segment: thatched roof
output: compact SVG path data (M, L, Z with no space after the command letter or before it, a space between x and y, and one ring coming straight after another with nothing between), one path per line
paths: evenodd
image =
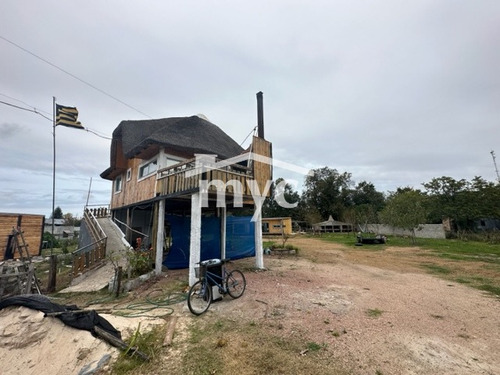
M122 121L114 131L111 146L111 166L101 174L101 178L114 178L116 165L117 153L120 148L127 160L136 157L146 159L153 156L162 148L175 152L192 155L196 153L215 154L223 160L240 154L244 151L237 143L216 125L198 116L189 117L174 117L161 119L141 120L130 120Z
M329 219L325 221L313 224L314 227L334 226L348 225L352 225L350 224L338 221L334 220L332 216L333 215L329 215Z

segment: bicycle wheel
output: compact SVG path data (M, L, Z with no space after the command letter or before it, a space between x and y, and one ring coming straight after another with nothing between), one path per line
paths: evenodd
M238 298L242 296L245 290L246 286L246 280L244 274L238 270L234 270L228 274L226 280L226 286L228 294L233 298Z
M191 287L189 291L187 300L189 309L194 315L200 315L204 313L209 307L211 303L212 299L212 292L210 286L203 280L199 280Z

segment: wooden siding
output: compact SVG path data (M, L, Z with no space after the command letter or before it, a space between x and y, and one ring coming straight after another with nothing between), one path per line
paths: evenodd
M268 231L263 230L263 234L267 234L271 235L272 234L279 235L283 234L288 235L292 233L292 221L290 217L284 217L282 218L262 218L263 227L266 226L268 227Z
M31 256L35 256L40 255L42 245L43 233L43 229L45 217L43 215L23 214L18 214L0 213L0 260L4 259L4 257L7 246L9 235L12 235L12 230L20 224L20 229L23 233L25 241L28 246L28 250ZM15 259L19 258L19 255L16 251Z
M261 161L253 160L251 170L236 164L217 169L206 171L201 175L186 176L187 172L195 168L195 158L191 159L171 167L160 169L157 173L139 181L138 179L139 167L145 160L137 158L128 160L127 169L131 169L131 177L128 182L126 170L122 175L122 192L114 193L114 185L112 190L111 209L117 208L134 204L160 196L174 195L189 195L200 188L200 180L210 181L221 181L224 185L225 193L230 195L236 193L233 184L239 184L242 189L244 203L252 202L251 191L248 184L248 180L256 180L262 194L268 180L272 180L272 164ZM252 153L266 157L272 158L271 143L261 138L253 137ZM209 184L209 192L217 192L218 188L213 184Z
M267 181L272 180L272 165L259 161L253 160L253 174L254 178L257 182L261 193L263 192L266 185ZM270 158L272 158L272 150L271 143L262 138L256 137L254 135L252 145L252 152L258 155ZM271 195L269 190L266 196Z
M145 160L134 158L136 159L130 159L127 168L131 170L131 177L129 181L127 181L127 175L126 170L122 175L122 188L121 192L117 193L114 192L114 183L112 189L111 209L113 209L132 204L153 198L155 194L156 173L153 174L139 181L138 180L138 175L139 167Z

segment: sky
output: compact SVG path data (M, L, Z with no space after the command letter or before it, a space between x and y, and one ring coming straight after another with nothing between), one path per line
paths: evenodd
M256 92L263 91L265 138L273 143L273 158L309 169L328 167L352 174L352 183L370 182L381 192L395 191L399 187L423 188L421 184L442 176L470 180L478 175L488 181L497 181L492 151L500 158L500 2L496 0L323 1L267 0L102 1L2 0L0 4L0 102L0 174L0 212L52 215L53 180L55 176L55 207L81 218L85 205L105 205L111 201L111 183L99 175L110 166L110 135L121 121L203 114L245 148L251 140L247 137L257 124ZM58 126L53 137L52 110L54 96L58 104L78 107L80 121L89 131ZM296 181L299 192L305 176L275 167L274 176ZM54 144L56 151L55 175L53 171Z

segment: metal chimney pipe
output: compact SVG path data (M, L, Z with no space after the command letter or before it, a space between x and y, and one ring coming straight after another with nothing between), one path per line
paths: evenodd
M261 91L256 94L257 98L257 102L258 132L258 137L264 139L264 124L263 103L263 94Z

